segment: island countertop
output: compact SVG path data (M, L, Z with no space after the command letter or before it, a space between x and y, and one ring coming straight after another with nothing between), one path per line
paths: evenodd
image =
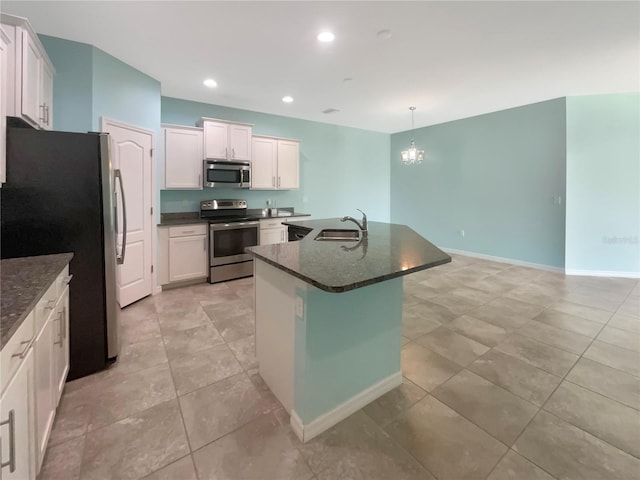
M306 282L325 291L337 293L352 290L447 263L451 261L451 257L405 225L376 222L368 222L368 235L359 241L315 241L315 237L323 229L353 229L357 228L352 222L342 222L337 218L286 222L285 225L292 225L309 229L310 233L300 241L251 247L245 250L257 258Z
M73 258L73 253L56 254L8 259L2 259L0 266L0 351L20 326L30 311L34 309L37 303L43 296L62 270Z

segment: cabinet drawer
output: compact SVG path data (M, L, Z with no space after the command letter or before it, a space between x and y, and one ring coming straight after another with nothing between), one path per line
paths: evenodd
M44 295L37 304L35 310L35 331L39 332L42 328L51 314L55 309L56 302L71 278L68 274L68 264L61 272L50 286Z
M279 228L283 227L282 222L286 219L282 218L277 218L279 219L260 220L260 229Z
M207 224L194 224L190 225L176 226L169 228L169 237L171 238L187 236L198 235L206 235L207 231Z
M0 352L0 391L4 392L5 388L17 370L26 355L30 343L34 340L35 334L35 328L34 313L32 310L24 320L22 324Z

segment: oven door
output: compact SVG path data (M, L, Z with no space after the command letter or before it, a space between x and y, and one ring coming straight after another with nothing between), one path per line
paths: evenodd
M245 253L245 247L256 246L259 244L259 222L242 222L222 224L210 224L209 240L210 244L209 252L210 266L216 266L247 261L253 259L250 254Z
M204 186L209 187L246 188L250 188L250 165L247 163L212 161L204 161L204 171L203 175L204 181Z

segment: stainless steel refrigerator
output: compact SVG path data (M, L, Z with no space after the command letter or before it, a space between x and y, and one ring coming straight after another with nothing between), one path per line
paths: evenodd
M117 259L116 230L115 191L117 171L113 171L109 156L109 138L107 134L42 131L15 127L7 127L7 180L0 191L1 222L0 239L1 258L9 258L69 252L75 253L69 268L74 277L70 292L70 369L68 380L85 376L105 368L118 354L118 337L115 269Z

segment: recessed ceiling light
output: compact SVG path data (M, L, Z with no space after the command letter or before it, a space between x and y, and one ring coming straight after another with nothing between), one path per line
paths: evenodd
M320 42L324 42L326 43L331 42L335 39L335 35L330 32L326 31L319 34L318 34L317 38Z
M203 83L206 86L210 88L214 88L217 87L217 82L213 79L209 79L211 78L204 80Z
M283 102L286 103L292 103L294 101L293 97L289 96L284 96L282 99Z

